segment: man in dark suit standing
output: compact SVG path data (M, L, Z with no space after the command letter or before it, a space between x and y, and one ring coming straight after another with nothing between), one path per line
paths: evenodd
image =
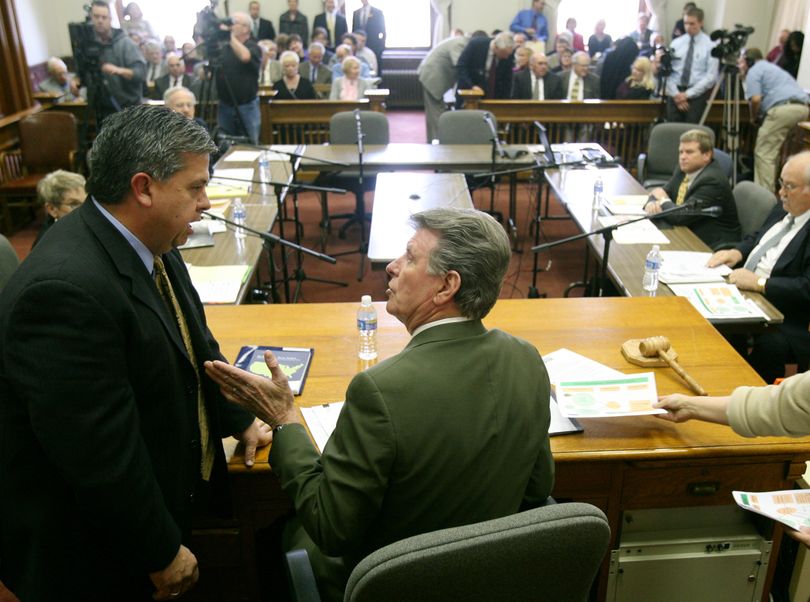
M277 360L267 355L273 380L253 375L218 361L205 367L224 388L227 398L250 407L276 427L269 461L296 510L296 518L286 529L286 547L307 549L324 601L342 600L347 576L358 561L378 548L413 535L504 516L544 503L553 486L554 465L549 446L549 381L543 361L533 345L499 330L488 330L481 321L496 302L512 254L506 232L494 218L477 210L444 208L421 212L411 218L416 231L402 256L388 265L387 312L403 323L412 337L405 350L356 375L346 391L346 403L321 456L308 436Z
M385 20L383 12L379 9L370 5L368 0L361 0L363 6L353 12L352 31L359 29L365 30L367 37L367 47L371 49L377 57L378 69L377 75L381 77L383 70L383 52L386 46L386 31Z
M507 99L511 97L514 41L512 34L508 32L501 32L491 39L484 37L473 37L462 52L457 64L457 90L474 89L484 92L486 98ZM457 95L457 107L461 107L463 103L461 97Z
M313 29L317 27L323 27L328 33L328 41L326 45L329 50L333 52L338 42L348 31L348 25L345 17L337 12L335 0L324 0L324 12L319 14L314 18Z
M176 246L186 240L201 212L210 206L205 194L209 156L216 148L204 128L168 108L140 105L108 117L91 150L87 202L55 224L15 273L0 297L0 470L3 492L0 498L0 579L23 600L128 600L173 599L191 587L198 578L197 560L188 545L192 516L226 510L227 472L221 437L237 433L253 455L257 444L267 444L270 435L252 415L227 403L203 370L204 361L223 357L206 324L203 309Z
M558 75L550 72L548 59L544 53L533 53L529 61L529 69L522 70L516 73L513 78L512 98L528 100L558 100L563 98L563 91L561 79Z
M185 64L180 55L174 54L166 58L168 73L160 77L155 80L155 90L154 99L163 100L165 94L168 89L176 87L182 87L190 89L196 80L185 72Z
M700 206L690 215L690 210L666 216L664 219L670 224L687 226L707 245L714 248L724 243L737 243L741 237L741 231L736 206L728 178L713 158L713 140L708 132L694 128L681 135L679 143L679 164L672 177L664 186L652 189L650 199L645 206L645 210L650 216L693 199L701 201ZM698 210L717 206L721 211L720 215L712 217L693 214Z
M715 253L709 261L710 266L725 264L736 269L727 278L740 289L760 292L784 314L784 323L770 326L764 333L755 335L753 348L746 359L768 384L785 375L785 364L800 361L807 361L810 355L810 250L810 151L805 151L790 158L781 170L780 187L781 206L775 207L758 232L748 236L736 248Z
M260 17L260 3L254 0L249 3L249 14L251 21L251 35L257 40L269 39L274 40L276 36L275 29L271 21Z

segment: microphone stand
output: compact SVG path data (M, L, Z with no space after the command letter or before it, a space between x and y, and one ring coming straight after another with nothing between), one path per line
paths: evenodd
M496 127L489 112L483 112L483 118L489 127L491 134L492 149L491 154L491 171L489 184L490 188L490 209L488 213L502 222L503 220L503 214L494 210L496 182L496 161L497 157L503 158L507 155L500 142ZM513 231L514 229L514 224L511 224Z
M536 254L544 250L591 236L597 234L602 234L604 241L604 245L599 274L597 280L596 296L602 297L607 283L610 245L613 238L613 232L620 227L647 219L659 219L668 215L681 212L690 209L694 210L700 201L695 198L682 204L653 215L646 215L620 223L610 225L591 231L572 236L556 241L535 246L531 250Z

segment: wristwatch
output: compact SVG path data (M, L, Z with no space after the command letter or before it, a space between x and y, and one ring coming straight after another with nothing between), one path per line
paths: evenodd
M288 425L283 423L284 424L279 424L275 426L272 430L272 433L274 437L282 430Z
M767 280L768 279L764 277L760 277L757 281L757 285L760 293L764 293L765 291L766 284Z

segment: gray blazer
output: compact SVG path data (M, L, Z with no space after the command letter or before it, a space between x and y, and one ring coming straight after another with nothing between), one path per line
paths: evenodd
M444 93L456 84L456 66L460 56L469 41L469 37L463 36L448 38L440 42L424 57L417 70L419 80L425 90L433 97L439 99L443 97Z

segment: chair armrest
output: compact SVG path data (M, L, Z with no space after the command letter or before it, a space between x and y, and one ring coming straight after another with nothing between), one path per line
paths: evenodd
M295 602L321 602L314 574L306 550L298 549L286 553L284 558L291 598Z
M720 241L711 246L712 251L715 252L722 250L736 249L740 243L740 241Z
M0 153L0 184L23 176L22 159L21 149L8 150Z
M646 153L640 153L637 160L637 179L639 182L643 182L645 178L646 161L647 157Z

